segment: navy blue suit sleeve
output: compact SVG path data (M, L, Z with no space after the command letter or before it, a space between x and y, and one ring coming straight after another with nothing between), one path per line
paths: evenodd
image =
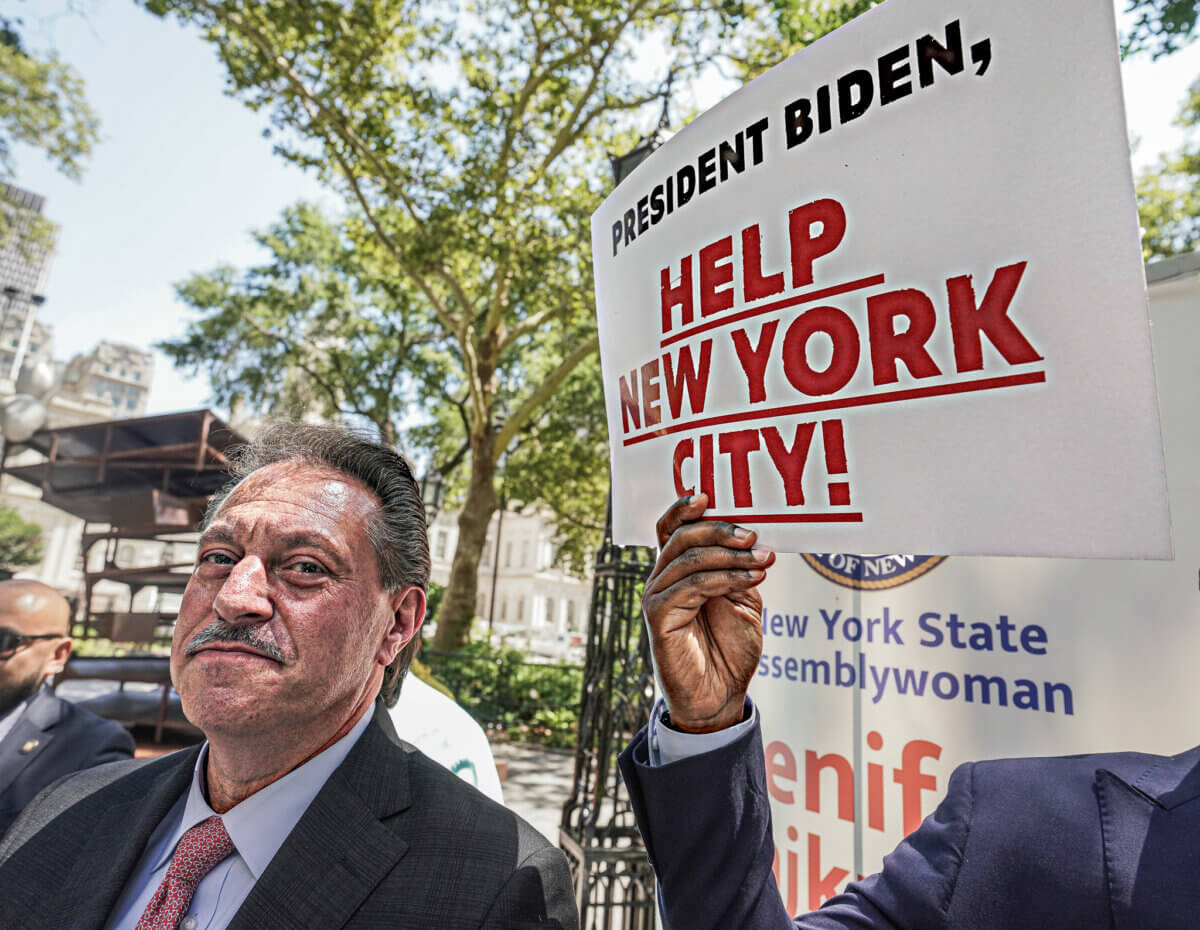
M651 767L644 729L621 755L620 764L652 865L659 880L666 927L670 930L837 930L935 930L946 927L946 916L960 867L971 815L971 767L957 769L951 779L947 795L937 810L885 859L883 871L849 887L817 912L792 919L784 907L772 871L774 852L760 731L757 727L729 746L662 767Z
M109 725L100 733L93 753L81 768L89 768L106 763L133 758L135 749L134 741L130 733L121 725L111 721L106 721Z

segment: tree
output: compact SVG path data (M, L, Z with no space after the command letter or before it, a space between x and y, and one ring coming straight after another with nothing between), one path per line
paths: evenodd
M42 558L41 527L37 524L24 520L11 506L0 504L0 566L10 570L39 563Z
M1157 164L1139 175L1136 186L1140 221L1143 231L1143 251L1146 259L1171 257L1200 247L1200 194L1197 190L1200 175L1200 79L1191 86L1176 123L1189 131L1189 139L1178 152L1160 157Z
M1123 37L1122 48L1123 54L1131 54L1148 50L1154 59L1173 53L1191 41L1195 36L1200 9L1194 0L1129 0L1125 12L1135 14L1133 28Z
M0 16L0 181L9 182L15 177L14 144L22 143L42 152L62 174L77 181L81 177L83 164L99 137L99 121L84 97L83 80L53 52L37 54L27 48L20 33L23 22L18 18ZM20 208L6 200L0 215L0 246L4 245L14 225L9 213ZM26 218L27 236L44 236L47 228Z
M386 266L379 273L401 282L431 340L408 357L419 359L423 376L413 382L437 417L459 418L469 464L450 580L440 612L437 647L455 647L465 642L474 607L477 568L489 520L497 505L496 464L580 364L596 354L588 217L607 189L606 153L630 147L642 109L659 101L673 75L688 75L715 55L732 16L727 0L569 0L548 9L528 0L481 1L461 13L449 1L361 0L249 5L231 0L146 0L148 9L199 25L227 68L229 90L269 116L280 156L311 170L344 196L355 222ZM636 57L648 44L662 48L662 55Z
M1143 232L1143 254L1146 259L1168 257L1200 247L1200 197L1197 193L1200 173L1200 79L1190 87L1175 123L1188 132L1190 136L1178 152L1161 156L1156 165L1141 172L1136 181L1139 217ZM1123 53L1130 54L1148 51L1154 59L1174 52L1195 38L1200 9L1194 0L1130 0L1127 12L1137 13L1134 26L1123 39Z
M175 364L195 374L207 370L216 400L222 404L270 414L297 416L316 414L329 419L350 419L370 424L385 443L394 444L409 398L414 348L432 337L413 316L413 296L405 290L404 281L386 274L387 261L380 262L376 242L353 223L335 224L310 204L300 204L287 209L278 223L253 237L269 256L266 262L242 272L226 267L195 275L175 288L181 300L201 314L180 339L158 343Z

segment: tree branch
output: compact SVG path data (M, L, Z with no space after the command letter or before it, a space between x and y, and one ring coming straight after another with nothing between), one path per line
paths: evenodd
M498 435L496 445L497 451L505 449L521 426L537 409L542 403L552 395L571 372L589 355L598 349L598 335L594 335L575 348L538 386L520 405L515 412L511 414Z

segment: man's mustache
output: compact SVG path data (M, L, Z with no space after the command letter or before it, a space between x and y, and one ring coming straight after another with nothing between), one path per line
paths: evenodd
M185 655L191 656L210 644L217 643L233 643L247 646L282 664L284 660L283 654L274 643L259 635L259 628L251 625L231 625L218 617L193 637L185 648Z

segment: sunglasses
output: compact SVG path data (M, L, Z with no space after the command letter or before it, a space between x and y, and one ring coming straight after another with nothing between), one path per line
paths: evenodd
M30 642L37 640L63 638L61 634L49 634L27 635L5 628L0 628L0 657L6 658Z

